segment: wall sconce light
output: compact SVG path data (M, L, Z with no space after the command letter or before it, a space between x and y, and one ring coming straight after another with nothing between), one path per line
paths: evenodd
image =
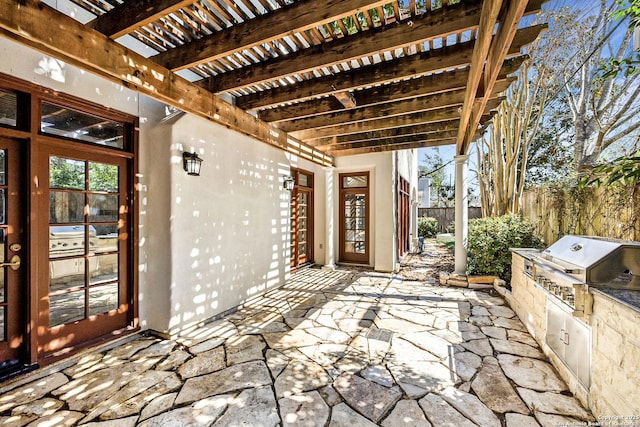
M183 169L190 175L195 176L199 176L200 174L202 159L195 153L183 152Z
M283 179L283 188L288 191L292 191L294 187L295 182L293 177L289 176L285 176Z

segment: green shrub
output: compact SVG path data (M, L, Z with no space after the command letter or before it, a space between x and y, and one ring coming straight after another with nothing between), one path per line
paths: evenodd
M455 234L455 221L453 221L447 226L446 231L451 234Z
M527 220L515 215L508 215L501 217L493 217L470 220L468 232L468 253L469 257L468 268L470 274L478 274L495 275L509 282L511 278L511 253L508 248L539 248L542 243L539 237L535 235L533 225Z
M430 217L418 217L418 233L419 237L433 237L437 234L438 223L436 218Z

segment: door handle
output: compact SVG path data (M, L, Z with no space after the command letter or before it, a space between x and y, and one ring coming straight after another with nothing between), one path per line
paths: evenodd
M15 271L19 269L21 264L21 259L19 255L14 255L9 262L0 263L0 267L9 267L13 270Z

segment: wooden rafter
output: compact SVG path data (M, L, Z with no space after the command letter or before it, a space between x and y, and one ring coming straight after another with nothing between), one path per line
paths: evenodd
M350 15L363 8L372 7L389 1L387 0L328 0L322 7L310 8L308 0L304 0L264 15L233 26L224 31L217 32L190 43L160 54L154 58L157 62L170 69L176 70L188 68L201 63L210 61L253 46L271 42L294 33L313 29L318 26ZM290 27L295 21L295 28Z
M353 92L358 107L371 106L396 101L410 100L428 95L433 95L443 92L449 92L464 88L468 79L469 72L468 68L449 71L373 87ZM343 110L342 106L330 97L312 100L259 111L258 117L267 122L277 122L318 115ZM505 61L497 79L504 80L510 74L517 70L526 57L522 55Z
M339 146L346 143L380 140L412 135L433 133L456 130L458 126L458 120L453 120L448 122L441 122L421 124L412 126L408 126L397 128L377 130L370 131L345 135L325 137L307 140L307 142L315 147L331 146L332 145Z
M402 79L407 79L430 73L453 69L470 65L474 41L462 43L456 46L442 48L424 52L390 61L364 67L335 75L331 75L312 79L306 81L269 90L268 94L259 92L236 98L236 105L244 109L253 109L279 105L289 102L307 100L316 97L333 94L339 91L353 90L358 88L389 83ZM507 55L518 55L521 48L533 42L546 25L538 25L519 30Z
M476 133L484 107L488 101L487 93L490 93L495 82L500 59L511 44L519 22L524 13L527 4L527 0L505 0L503 5L503 0L488 0L484 3L480 20L479 32L474 49L472 65L460 121L460 125L456 142L458 154L465 154L471 141ZM499 20L499 14L501 18L495 37L493 33L496 24Z
M56 16L49 26L51 12L35 0L0 0L0 33L60 59L106 77L177 108L209 119L288 151L303 151L323 165L332 161L322 153L343 155L411 148L451 142L453 131L458 152L465 152L469 144L487 124L493 110L501 100L500 94L514 79L508 76L517 70L524 58L520 49L533 41L546 25L517 28L523 14L537 13L545 0L465 0L439 3L390 0L250 0L126 0L71 0L100 16L86 25ZM113 41L126 34L161 53L145 59ZM193 84L179 76L190 76L203 79ZM223 93L237 108L214 95Z
M92 28L114 39L122 36L142 26L149 24L170 13L175 12L193 3L195 0L135 0L133 1L128 1L117 6L105 14L99 16L88 24Z
M304 146L311 160L321 164L331 164L331 158L296 140L292 146L289 136L284 132L276 129L228 103L146 58L120 45L97 31L91 30L77 21L36 0L1 0L0 5L0 29L3 35L86 70L123 85L179 109L219 123L229 128L285 150L295 152L294 146ZM58 36L67 33L67 38ZM46 26L41 22L47 22Z
M269 81L291 74L308 72L319 67L326 67L379 52L390 50L460 30L474 27L479 24L478 12L481 6L481 0L470 0L413 19L413 25L397 25L373 29L304 50L288 56L286 61L278 60L266 61L257 66L240 68L201 83L204 87L215 93L230 91L242 87Z

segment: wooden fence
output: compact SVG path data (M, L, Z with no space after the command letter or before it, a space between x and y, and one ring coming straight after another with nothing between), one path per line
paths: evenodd
M640 240L640 186L631 186L625 187L619 186L615 187L586 188L581 190L576 188L563 190L537 189L526 191L523 196L522 214L533 222L536 230L548 246L560 237L567 234L590 235L628 240Z
M438 222L438 232L441 233L448 232L449 227L455 220L455 207L447 207L445 208L419 208L418 216L423 217L434 217ZM480 218L482 214L480 207L468 207L468 215L469 219L476 218Z

